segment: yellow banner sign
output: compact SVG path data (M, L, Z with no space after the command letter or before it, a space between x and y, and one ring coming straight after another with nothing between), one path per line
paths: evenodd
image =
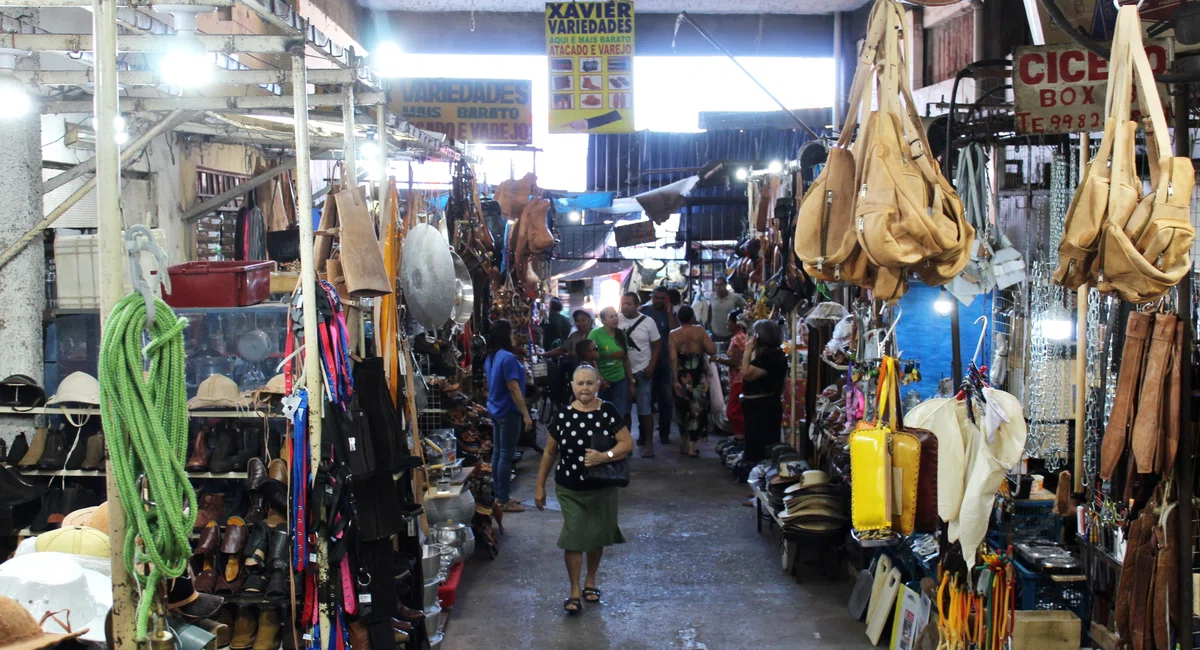
M394 80L389 109L417 127L446 135L457 140L473 143L516 144L530 144L532 140L532 82L528 80L416 78Z
M545 15L550 84L549 133L626 133L634 131L633 102L634 12L633 2L619 0L606 2L547 2Z

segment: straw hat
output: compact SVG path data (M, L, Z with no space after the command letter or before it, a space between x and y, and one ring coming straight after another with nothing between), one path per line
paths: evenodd
M203 381L198 388L197 395L188 402L189 408L197 409L208 408L249 408L249 403L241 393L236 382L226 376L219 374L213 374Z
M109 538L107 534L93 528L82 526L63 526L62 528L44 533L37 536L34 549L39 552L56 552L77 555L105 558L109 558L111 550Z
M54 646L64 641L77 638L87 631L86 629L62 634L51 634L44 632L34 617L15 600L7 596L0 595L0 650L38 650Z
M109 529L109 503L106 501L99 505L81 509L69 513L62 522L62 527L81 526L88 527L106 533Z
M84 372L74 372L66 377L59 385L57 392L45 404L49 406L66 403L77 403L99 406L100 387L97 379Z

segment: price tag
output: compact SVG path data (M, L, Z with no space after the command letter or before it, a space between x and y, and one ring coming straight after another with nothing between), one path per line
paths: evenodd
M407 523L407 535L411 537L416 535L416 523L415 518L410 518Z
M310 553L309 556L309 562L311 563L315 563L318 561L318 557L316 553Z
M291 394L286 396L281 401L283 413L287 418L291 419L301 403L300 397L294 393Z
M314 637L309 633L305 633L302 637L303 640L310 642L314 640Z
M356 438L352 436L347 437L348 444L350 452L357 451Z
M371 604L372 600L371 594L367 593L361 593L358 597L358 602L361 604Z

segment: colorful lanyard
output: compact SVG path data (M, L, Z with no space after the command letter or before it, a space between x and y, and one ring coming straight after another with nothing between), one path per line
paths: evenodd
M307 522L307 501L309 485L310 465L307 424L308 414L308 397L307 390L301 389L296 392L300 403L293 416L292 455L292 477L291 484L293 509L290 514L292 527L295 532L294 542L293 565L296 572L304 572L308 566L308 546L306 530Z

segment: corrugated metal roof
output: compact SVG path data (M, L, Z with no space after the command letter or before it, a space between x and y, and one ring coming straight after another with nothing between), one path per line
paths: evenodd
M792 129L758 128L737 130L714 130L697 133L669 133L645 131L632 134L602 134L589 136L587 180L589 190L614 191L621 197L632 196L695 174L710 161L724 161L731 170L753 163L760 167L772 160L794 159L800 147L810 138L802 131ZM747 213L745 204L732 201L745 196L745 185L729 178L724 184L697 187L690 196L694 203L702 203L703 199L724 200L734 205L692 205L689 213L685 210L680 232L688 240L726 240L739 238L744 231Z

